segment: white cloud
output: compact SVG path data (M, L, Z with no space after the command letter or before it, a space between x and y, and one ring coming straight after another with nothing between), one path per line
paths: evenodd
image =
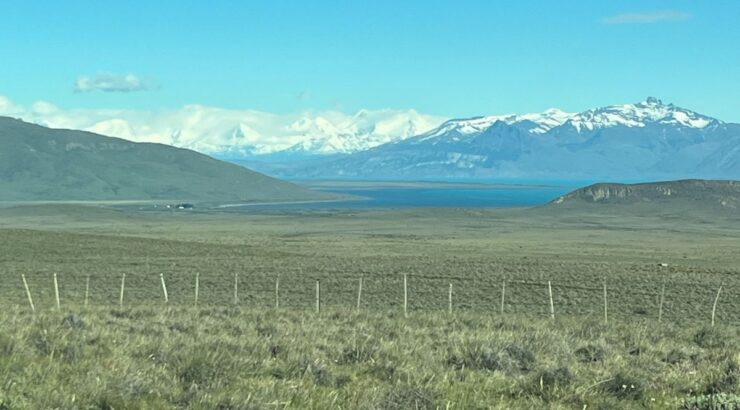
M420 134L440 125L446 118L421 114L413 110L361 110L353 115L334 111L277 114L252 110L237 110L197 105L188 105L175 110L150 111L114 109L63 109L46 102L38 102L27 108L15 104L7 98L0 96L0 115L6 115L53 128L80 129L139 142L155 142L187 148L210 154L241 155L252 152L260 154L271 153L298 146L327 153L355 151Z
M54 113L60 110L56 106L48 102L42 101L38 101L31 106L31 110L35 113L41 115L49 115Z
M650 23L683 21L688 19L692 16L686 12L675 10L661 10L661 11L625 13L607 17L602 20L605 24L646 24Z
M123 75L108 73L100 73L93 76L81 76L76 79L74 86L74 91L82 93L95 91L112 92L132 92L149 90L155 87L151 81L146 81L133 74L127 74Z
M18 114L23 112L23 109L12 102L9 98L0 95L0 114L8 116L14 116Z

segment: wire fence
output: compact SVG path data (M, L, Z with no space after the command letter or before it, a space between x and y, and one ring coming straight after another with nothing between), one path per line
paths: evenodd
M658 280L653 276L626 281L605 278L601 281L579 281L557 278L537 280L525 279L499 274L472 277L448 275L402 274L343 275L312 272L297 272L290 274L260 275L233 273L169 272L165 274L135 272L118 275L79 273L53 274L43 273L18 274L16 282L8 274L0 289L0 297L7 303L25 305L30 309L61 309L84 306L132 307L138 305L166 304L181 306L204 306L215 305L248 307L318 310L329 308L372 310L397 310L408 315L418 311L433 312L475 311L484 314L514 314L540 316L583 315L601 317L605 320L642 318L676 322L711 321L728 324L740 322L740 282L730 284L673 280Z

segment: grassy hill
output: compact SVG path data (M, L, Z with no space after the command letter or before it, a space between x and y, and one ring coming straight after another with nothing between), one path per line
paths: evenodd
M0 201L121 200L147 200L156 199L202 201L283 201L332 199L331 195L314 191L191 151L160 144L137 143L80 131L51 129L0 116Z

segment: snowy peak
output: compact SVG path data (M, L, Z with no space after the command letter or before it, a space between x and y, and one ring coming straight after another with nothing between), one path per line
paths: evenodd
M511 125L529 123L534 124L527 130L531 133L536 134L544 134L553 128L561 125L575 115L555 108L551 108L541 113L496 115L488 116L475 117L468 119L458 119L450 120L444 123L439 127L423 135L422 140L438 137L452 132L462 136L481 133L486 130L499 121Z
M436 138L449 138L453 140L482 133L499 121L537 135L547 134L550 130L565 125L570 125L579 133L618 126L635 127L643 127L653 124L671 125L678 127L701 129L713 124L722 124L719 120L670 104L665 104L659 99L652 96L643 101L633 104L614 105L585 111L580 113L571 113L553 108L540 113L496 115L475 117L467 119L455 119L447 121L438 127L420 136L418 141L423 141Z
M414 110L403 111L381 110L377 111L362 110L350 117L337 118L333 121L320 117L309 119L302 119L290 126L290 131L301 135L300 141L284 149L275 151L274 153L298 153L322 155L341 153L351 153L365 150L388 143L406 139L427 131L440 123L439 119L433 117L422 115Z
M561 125L571 118L573 114L555 108L551 108L542 113L536 114L526 114L509 117L504 121L510 124L514 124L529 121L537 125L537 126L529 130L529 132L537 134L543 134L547 132L551 129Z
M578 114L569 119L567 123L574 127L579 132L586 130L593 130L617 126L638 127L644 127L650 124L658 124L671 125L690 128L704 128L713 123L718 124L720 121L671 104L664 104L661 100L654 97L650 97L643 101L635 104L614 105L602 108L589 110Z

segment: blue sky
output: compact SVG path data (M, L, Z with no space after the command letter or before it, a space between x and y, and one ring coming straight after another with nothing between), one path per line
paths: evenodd
M533 112L555 107L573 111L611 104L637 102L650 95L729 121L740 121L740 1L415 1L188 1L43 1L5 0L0 18L0 94L22 105L42 100L67 108L131 108L153 110L196 104L284 113L311 110L337 110L350 113L362 108L412 108L424 113L454 117L515 112Z

